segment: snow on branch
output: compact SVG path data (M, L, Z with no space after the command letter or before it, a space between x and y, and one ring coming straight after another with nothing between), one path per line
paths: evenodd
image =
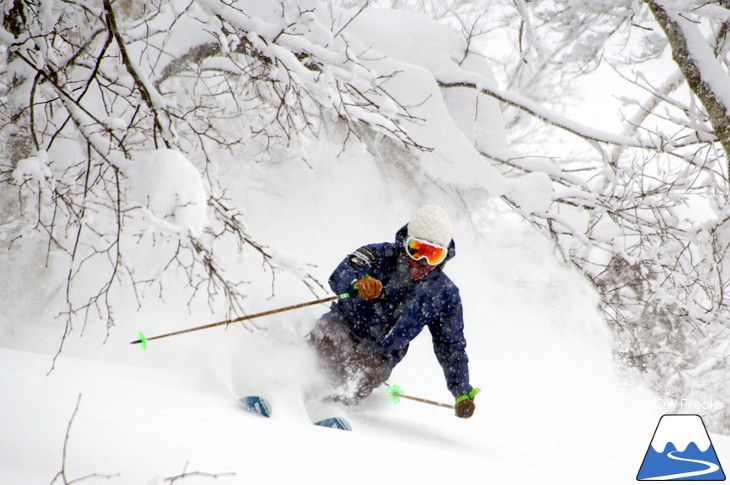
M576 122L542 107L522 96L493 87L486 87L481 83L473 81L440 81L438 83L441 88L468 88L477 90L502 102L519 109L539 119L548 124L555 126L587 140L626 147L643 148L651 145L642 142L633 137L613 134Z
M110 0L103 0L103 4L108 28L114 38L119 49L125 66L127 70L134 78L136 87L140 90L143 99L150 109L154 114L155 125L160 132L166 147L171 148L173 141L173 136L169 128L169 119L166 124L162 121L167 120L167 116L164 110L167 104L165 100L157 91L153 84L142 72L140 68L128 52L124 40L120 34L113 8Z
M215 0L201 0L201 4L223 22L223 30L235 37L232 54L241 54L254 60L262 66L261 79L269 83L269 87L282 102L277 111L276 121L287 131L303 121L307 129L315 133L319 124L315 119L322 110L330 111L347 123L350 133L362 141L358 126L363 125L381 132L409 146L422 150L429 149L414 141L400 125L400 120L415 120L404 106L398 104L382 85L389 77L377 74L364 66L353 54L347 42L341 38L334 42L334 36L312 10L297 11L295 20L291 23L283 18L276 22L251 17L234 6ZM198 46L198 52L205 50L217 54L218 48ZM182 65L177 61L174 69L181 69Z
M671 10L660 1L644 0L665 33L672 49L673 58L693 92L700 100L706 109L716 137L724 149L727 161L728 179L730 179L730 84L728 74L716 57L713 51L697 26L685 17L684 12Z

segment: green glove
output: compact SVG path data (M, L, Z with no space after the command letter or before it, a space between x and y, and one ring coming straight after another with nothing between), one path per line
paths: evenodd
M475 395L482 391L478 388L474 388L472 391L467 394L462 394L456 398L455 407L455 414L457 417L466 419L471 417L474 413L476 407L474 401Z

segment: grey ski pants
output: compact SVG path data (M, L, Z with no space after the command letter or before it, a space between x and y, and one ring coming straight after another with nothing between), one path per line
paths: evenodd
M374 389L386 381L392 370L384 359L367 349L365 344L356 341L345 326L329 313L320 318L315 327L307 337L308 342L318 357L320 365L329 378L333 393L330 398L348 404L354 404L371 394Z

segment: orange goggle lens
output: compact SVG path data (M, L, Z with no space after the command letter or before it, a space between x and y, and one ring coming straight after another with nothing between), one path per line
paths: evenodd
M445 260L447 253L447 249L439 246L424 242L408 237L405 242L406 253L413 259L417 261L425 258L430 265L438 265Z

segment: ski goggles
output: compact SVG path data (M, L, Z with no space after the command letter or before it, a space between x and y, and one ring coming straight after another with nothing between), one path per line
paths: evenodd
M446 258L449 249L443 247L422 241L408 236L404 243L406 253L414 260L418 261L424 259L431 265L437 265L443 262Z

